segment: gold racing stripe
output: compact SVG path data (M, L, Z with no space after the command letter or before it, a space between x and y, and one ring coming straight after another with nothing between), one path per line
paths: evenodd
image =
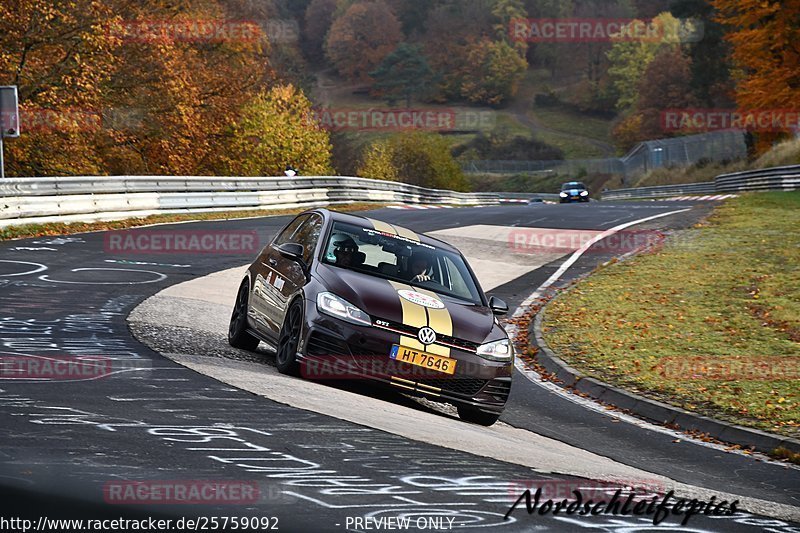
M397 226L381 221L369 218L367 218L373 226L375 230L393 235L397 235L406 239L417 242L421 242L418 235L412 231L402 227Z
M427 325L427 318L424 307L413 303L403 298L398 294L397 296L400 301L402 308L402 320L403 324L416 328L420 328ZM416 350L424 350L424 345L415 337L401 336L400 341L400 345ZM394 281L389 281L396 291L403 290L413 290L411 287Z
M393 225L392 227L394 228L396 234L400 236L413 241L417 242L421 241L418 235L412 231L402 227Z
M440 309L427 308L428 318L428 324L437 334L451 336L453 332L452 319L448 309L445 307ZM450 357L450 347L435 345L429 345L428 351L435 354ZM441 300L434 292L422 289L418 289L417 291L428 296Z
M403 324L418 328L429 326L438 334L452 336L452 318L447 308L439 309L426 308L413 303L397 295L401 302L403 313ZM451 348L434 344L425 346L416 337L401 336L401 345L412 349L421 350L446 357L450 357ZM412 290L439 299L433 292L414 288L394 281L389 281L396 290Z
M387 233L393 235L397 235L398 233L392 225L385 222L368 218L368 219L372 224L375 230L380 232Z

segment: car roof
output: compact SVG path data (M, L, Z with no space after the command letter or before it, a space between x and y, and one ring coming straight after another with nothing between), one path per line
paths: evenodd
M440 248L459 254L459 250L446 242L428 236L398 225L380 221L367 217L320 208L312 211L328 215L332 221L336 221L343 222L366 228L389 232L396 235L405 236L412 234L416 236L421 243ZM377 228L373 221L379 222L381 226L385 225L386 227Z

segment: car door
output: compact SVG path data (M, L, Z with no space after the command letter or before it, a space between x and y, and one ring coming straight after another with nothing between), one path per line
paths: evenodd
M291 237L289 242L297 243L303 246L303 252L302 263L282 255L279 251L275 250L279 257L276 269L281 277L276 281L279 290L278 298L279 304L276 308L275 322L279 325L283 323L289 305L295 296L307 282L307 273L314 259L317 246L324 223L324 218L315 212L301 225Z
M276 285L278 277L277 269L279 265L280 253L273 247L284 242L291 242L291 238L301 225L309 218L309 214L303 214L294 219L262 250L254 264L254 276L251 297L250 311L259 332L269 337L276 337L280 324L276 323L276 310L280 303L279 290Z

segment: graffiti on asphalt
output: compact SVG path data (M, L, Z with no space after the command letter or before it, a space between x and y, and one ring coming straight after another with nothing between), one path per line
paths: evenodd
M509 479L519 475L520 468L493 462L480 463L469 455L450 452L438 462L426 445L410 443L401 438L365 428L350 430L298 423L268 429L230 424L197 425L153 424L138 420L124 420L99 414L62 408L49 414L42 409L31 413L30 422L41 424L70 424L93 425L100 430L115 432L135 432L137 438L145 435L161 441L172 449L178 446L188 454L202 456L210 464L231 467L242 473L236 476L267 480L279 484L282 504L295 505L302 502L349 516L359 516L377 519L384 517L439 519L452 519L454 528L495 527L522 523L514 519L503 520L503 513L514 500L509 493ZM595 529L618 533L636 533L654 530L652 521L641 517L580 517L554 516L537 520L536 530ZM674 531L703 533L720 529L708 526L710 520L724 520L743 525L769 525L771 533L796 533L791 525L781 520L767 520L741 511L732 516L703 516L704 523L682 528L672 523L662 525ZM330 430L331 438L326 444L303 442L303 433L316 434ZM526 476L544 481L554 478L524 468ZM340 467L345 462L349 467L345 473Z

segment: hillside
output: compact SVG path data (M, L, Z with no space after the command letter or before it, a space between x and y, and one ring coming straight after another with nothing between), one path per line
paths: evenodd
M788 30L780 21L797 13L787 8L775 15L767 3L741 8L729 0L267 0L189 0L173 4L157 1L100 0L88 3L56 3L42 20L39 0L19 0L17 8L0 6L0 85L18 85L23 136L8 143L7 170L9 176L99 174L280 175L288 164L308 173L356 174L369 166L374 177L431 185L426 157L440 158L447 170L470 161L541 161L615 157L641 141L698 132L697 127L662 124L663 112L696 109L787 109L800 96L791 80L798 70L796 53L776 63L761 45ZM787 127L754 132L754 154L762 153L787 134ZM749 40L743 19L764 22ZM732 71L751 73L743 79L733 78ZM609 177L587 177L599 184ZM789 35L775 42L793 42Z

